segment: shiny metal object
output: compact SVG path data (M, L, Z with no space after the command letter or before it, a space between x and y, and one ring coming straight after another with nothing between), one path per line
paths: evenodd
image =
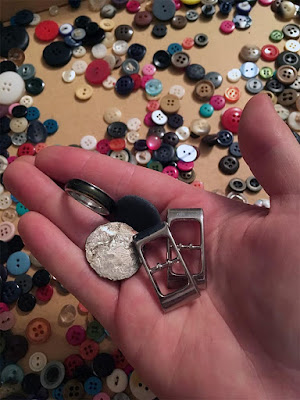
M133 240L139 255L140 259L144 266L158 297L163 310L166 312L183 305L200 296L199 290L180 252L177 247L173 237L169 229L168 224L164 222L161 225L145 230L134 236ZM184 269L185 273L184 277L186 279L182 286L173 292L163 295L154 277L155 273L165 268L168 268L175 263L180 263ZM166 237L172 247L173 246L176 256L173 260L166 257L166 263L157 263L155 267L150 268L144 256L143 249L146 244L156 239Z
M229 194L228 192L227 198L235 200L242 202L246 204L248 203L248 201L246 197L243 193L239 193L232 191Z
M105 278L112 280L121 280L129 278L137 272L140 267L140 264L132 241L133 237L137 232L132 228L126 224L121 222L111 222L98 227L87 237L85 248L87 261L99 276Z
M200 235L200 244L196 245L191 243L187 244L175 244L180 252L182 248L183 249L187 249L192 251L196 250L200 251L199 264L198 272L192 275L196 283L201 289L205 289L207 285L206 278L205 250L204 247L204 233L203 210L199 208L200 209L168 209L167 220L170 229L171 231L172 223L179 221L195 221L199 223ZM186 283L186 275L176 273L172 270L172 266L169 266L168 271L168 288L174 288L180 286ZM167 246L167 251L168 259L170 259L172 250L174 248L171 242L168 239Z

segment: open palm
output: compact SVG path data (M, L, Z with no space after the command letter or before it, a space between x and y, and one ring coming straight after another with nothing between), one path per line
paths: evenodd
M271 197L271 210L243 204L191 187L162 174L96 154L75 148L51 147L44 150L34 158L22 158L11 164L5 172L4 181L7 188L32 211L21 217L19 231L26 245L47 269L61 281L95 316L108 330L130 363L135 367L158 397L168 399L300 399L300 262L299 239L300 213L300 149L288 128L279 118L265 95L258 95L249 102L244 111L240 125L239 141L244 157L255 175ZM144 269L128 280L118 284L99 279L85 261L84 244L88 235L105 220L69 197L51 179L64 182L73 178L79 178L93 183L117 199L127 194L137 194L151 201L165 217L168 208L203 208L205 215L206 258L208 269L208 287L197 300L167 314L163 314Z

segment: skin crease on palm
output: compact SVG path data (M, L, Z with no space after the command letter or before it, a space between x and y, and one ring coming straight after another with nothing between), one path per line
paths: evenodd
M299 239L300 211L300 148L286 124L280 120L267 96L260 94L250 100L244 110L240 124L239 141L244 158L259 181L271 197L271 210L237 202L187 185L162 174L83 150L69 147L48 147L35 157L22 157L8 167L4 175L5 186L31 211L20 218L19 231L27 247L49 271L79 299L107 329L130 363L138 370L144 381L160 399L206 399L295 400L300 398L300 262ZM83 249L87 236L105 220L69 197L51 179L64 183L73 178L84 179L97 185L116 199L128 194L136 194L149 200L157 207L164 220L168 208L204 208L206 260L208 270L208 286L198 299L167 314L162 312L153 289L143 268L133 277L121 283L114 283L98 278L86 262ZM188 231L179 233L188 236Z

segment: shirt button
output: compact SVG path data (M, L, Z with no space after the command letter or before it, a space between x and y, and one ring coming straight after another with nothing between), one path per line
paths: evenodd
M90 376L84 383L84 388L85 392L89 395L95 395L101 391L102 389L102 384L101 380L97 377L93 376Z
M17 304L19 309L24 312L28 312L32 311L36 304L36 297L30 293L22 293L19 298Z
M299 52L300 48L300 43L296 40L291 39L289 40L285 43L285 49L288 51L294 52L296 52L294 53Z
M84 390L83 386L81 382L75 379L70 379L63 387L62 398L65 400L79 400L83 398L84 394Z
M294 24L288 24L283 27L282 31L286 38L291 39L297 39L300 35L300 29L298 25Z
M229 153L233 156L237 158L242 157L242 156L239 146L238 142L234 142L230 145L229 149Z
M135 155L135 157L137 161L140 165L146 165L151 159L151 153L149 151L145 150L146 151L137 151Z
M194 161L197 157L197 153L196 149L192 146L184 144L177 147L176 152L177 156L181 161L188 162Z
M279 54L279 49L274 45L269 44L264 46L263 46L261 50L261 57L263 60L270 61L274 61L277 57Z
M236 134L238 132L238 128L240 119L242 112L241 108L233 107L228 109L223 113L221 118L221 122L224 128Z
M48 20L40 22L36 27L35 30L35 35L39 40L44 41L51 41L55 39L58 35L59 31L59 27L57 23L54 21Z
M75 96L80 100L88 100L92 97L93 93L93 88L89 85L85 84L77 88L75 92Z
M85 76L88 82L92 84L100 84L109 76L111 71L110 70L109 64L105 61L101 59L99 59L91 62L88 66L85 72Z
M24 377L24 373L22 369L17 365L15 364L11 364L4 367L1 373L1 382L4 383L21 383Z
M116 107L113 107L106 109L103 116L104 120L107 124L110 124L114 122L118 122L120 121L122 116L122 112Z
M82 344L86 338L86 333L85 329L82 326L78 325L72 325L67 331L66 335L66 339L69 344L73 346L77 346Z
M176 135L180 141L184 141L188 139L190 136L190 132L189 128L185 126L180 126L182 127L177 128L175 132ZM177 144L176 142L175 145Z
M276 76L279 82L283 83L284 85L288 85L293 83L296 80L297 76L297 69L292 66L283 65L279 67L276 72Z
M223 156L219 162L219 167L220 171L227 175L229 175L233 174L238 171L239 166L239 162L235 157L231 156Z
M25 58L25 54L22 49L18 48L11 48L8 53L8 57L7 55L8 60L13 62L15 65L19 66L24 63Z
M190 127L190 131L194 134L198 136L203 136L208 134L211 128L209 124L206 120L202 119L194 119L196 120L192 120Z
M262 187L254 176L249 176L246 181L246 185L249 190L253 192L259 192L262 188Z
M187 24L187 18L185 16L181 15L176 15L172 18L171 22L171 26L176 29L183 29Z
M208 41L208 37L207 35L203 33L198 33L200 34L197 34L194 38L195 45L199 47L205 47L208 43L209 39Z
M147 10L143 11L138 11L135 16L134 18L134 22L137 26L146 27L150 25L152 21L153 18L151 13ZM138 3L137 1L136 3Z
M167 33L167 26L166 26L163 24L155 24L153 27L152 31L152 35L156 37L160 38L164 37Z
M141 379L135 369L131 374L130 376L129 385L131 392L138 400L153 400L155 397L154 393L150 390L150 389Z
M288 117L288 118L287 122L290 128L295 131L299 132L300 130L300 111L292 111Z
M206 101L208 100L213 96L215 88L213 83L209 80L202 80L198 82L195 87L194 92L196 98L201 101Z
M36 298L41 301L43 302L47 302L52 298L53 294L53 287L50 285L48 284L42 287L39 287L36 292Z
M166 124L168 119L166 115L160 110L155 110L157 111L152 112L151 117L153 122L158 125L164 125Z
M1 194L0 195L0 210L4 210L8 209L11 205L12 204L12 200L10 196L5 192Z
M79 47L75 47L72 51L73 56L77 58L81 58L82 57L86 54L86 49L82 46L77 46Z
M246 183L242 179L236 178L234 178L230 180L228 186L229 184L230 189L236 192L240 193L246 190Z
M167 21L173 18L175 14L176 10L176 6L172 0L157 0L153 3L152 8L152 12L153 14L158 20L163 21Z
M36 352L32 354L29 359L29 366L31 370L35 372L39 372L46 366L47 362L47 358L45 354L41 352Z
M245 29L249 28L252 24L252 18L248 15L243 15L237 14L233 17L233 21L235 24L236 28L241 29Z
M199 112L202 117L208 118L213 114L214 110L213 106L211 104L205 103L207 104L203 104L200 108Z
M241 77L241 73L239 69L233 68L235 69L230 70L227 74L227 77L229 81L234 83L239 81L239 80Z
M68 378L72 377L76 368L81 366L84 365L84 361L82 357L80 355L76 354L71 354L64 360L64 364L66 373L66 375Z
M233 140L233 136L231 132L227 130L222 130L218 132L217 143L222 147L228 147L232 144Z
M51 335L51 328L50 324L46 319L42 318L35 318L28 323L25 334L29 342L33 344L40 344L44 343L48 340Z
M247 61L256 62L260 57L261 52L259 48L260 47L258 47L254 45L244 45L241 50L240 53L241 58L245 61Z
M277 99L279 104L283 105L284 106L289 106L293 105L296 101L298 96L298 94L296 90L287 88L288 89L284 89L279 95Z
M30 266L30 261L29 256L25 253L21 251L19 251L10 255L7 261L7 268L9 273L13 275L20 275L28 271L28 270Z
M184 87L180 85L173 85L169 90L169 94L172 95L176 96L178 99L182 99L184 97L185 91Z
M115 368L114 358L110 354L106 353L101 353L96 355L93 360L93 364L92 366L94 374L100 378L109 376L113 371ZM97 354L99 350L98 344L97 347Z
M163 50L159 50L153 56L153 58L152 62L155 66L157 69L161 69L161 70L165 69L169 67L171 63L171 57L169 53Z
M251 94L256 94L262 91L264 86L261 80L260 80L256 78L251 78L246 82L246 86L245 87L247 91Z
M216 95L212 96L209 102L215 110L219 110L224 108L226 103L225 100L224 96L219 95Z
M17 216L17 215L16 211L12 208L8 208L8 209L2 211L2 217L1 215L2 221L7 222L14 222L16 220Z
M32 279L32 277L31 276L25 273L24 274L18 275L15 279L15 281L22 291L22 295L23 294L29 293L33 286Z
M220 26L220 29L222 33L229 34L233 32L235 28L235 24L231 21L230 20L226 20L222 22ZM220 5L220 9L222 4L222 2Z
M124 40L127 42L129 42L130 41L132 37L134 32L132 27L128 25L119 25L115 30L115 36L117 40Z
M86 339L85 341L81 343L80 348L80 353L81 357L85 360L93 360L99 352L99 345L94 341L90 339Z
M23 80L18 73L10 71L0 73L0 103L4 105L9 105L18 101L23 95L25 91L25 84Z
M259 72L259 69L255 63L251 62L247 62L243 64L242 64L240 68L241 73L244 78L247 79L253 78L257 76Z
M47 389L53 389L60 385L62 382L65 376L65 368L63 364L61 362L57 361L52 361L47 364L41 372L40 377L40 381L43 387Z
M15 324L15 318L14 314L10 311L3 311L0 315L0 330L2 331L6 331L12 329Z
M128 378L125 372L121 369L114 369L112 373L108 376L106 378L106 384L109 390L110 390L114 393L119 393L123 392L126 388L128 384Z
M177 168L173 166L169 166L171 165L167 166L163 169L162 173L163 173L172 177L176 179L178 178L179 173Z

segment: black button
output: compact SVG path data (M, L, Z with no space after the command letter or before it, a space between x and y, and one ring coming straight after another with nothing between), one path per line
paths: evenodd
M8 273L7 270L6 266L5 268L3 264L0 264L0 276L2 280L2 282L6 282Z
M18 300L17 304L19 309L24 312L31 312L34 308L36 304L36 299L34 295L30 293L24 293L26 294L21 294Z
M18 299L21 294L21 289L14 281L10 281L8 282L4 282L3 286L2 287L2 301L5 303L10 304L14 303Z
M74 379L78 379L79 381L83 382L93 375L93 371L92 370L87 364L84 364L76 367L75 368L71 377Z
M0 148L1 150L5 150L10 147L10 146L12 143L11 137L7 134L4 134L0 136Z
M20 251L24 248L24 244L20 236L18 235L14 235L14 236L8 243L7 241L8 246L8 250L9 254L11 254L15 252Z
M40 121L36 120L31 122L30 121L27 131L27 137L30 142L35 143L45 142L47 138L47 131L45 127Z
M207 35L203 33L201 33L197 34L194 38L194 41L195 45L199 47L203 47L207 45L208 43L208 37Z
M217 143L222 147L228 147L232 144L233 140L233 135L230 131L226 130L222 130L218 132L217 137Z
M25 26L29 25L33 20L33 16L34 18L32 11L25 9L16 13L15 17L14 15L14 20L17 25Z
M239 143L237 142L233 142L230 146L229 149L229 153L233 156L238 158L243 156L242 155L239 147Z
M134 143L134 149L137 151L144 151L148 149L148 147L146 143L146 140L142 139L138 140Z
M87 25L91 22L91 18L87 16L79 16L75 19L74 24L76 28L79 28L86 29Z
M17 67L15 63L9 60L5 60L5 61L0 62L0 74L4 72L11 71L13 72L17 72Z
M196 81L203 79L205 75L205 69L199 64L191 64L186 67L185 72L186 76L190 79Z
M163 24L155 24L153 27L152 31L152 35L158 38L162 38L162 37L166 36L167 32L167 26Z
M13 117L18 118L26 117L27 113L27 107L23 105L17 105L12 109L12 113Z
M5 149L1 149L1 146L0 148L0 155L4 156L5 158L9 158L10 156L9 152ZM3 175L2 173L1 177Z
M109 124L107 128L107 134L112 137L115 138L120 138L124 137L127 131L127 125L121 122L114 122L110 124Z
M222 173L229 175L234 174L239 168L239 163L238 159L232 156L223 156L219 162L219 168Z
M115 90L118 94L123 95L127 95L131 93L133 91L134 87L134 81L131 76L127 75L128 76L123 76L118 79L115 85Z
M11 335L6 338L6 346L3 355L6 361L6 362L15 363L21 359L25 356L28 350L28 344L27 340L24 336L18 335Z
M130 41L132 37L134 32L132 27L128 25L119 25L115 30L115 36L117 40L124 40L127 42L129 42Z
M285 88L285 86L280 82L277 79L273 78L272 78L266 83L265 88L266 90L270 91L276 95L280 94Z
M1 264L6 263L7 260L10 254L9 254L8 250L8 246L7 242L0 241L0 262ZM3 177L3 173L0 177L0 178ZM0 182L2 185L1 179Z
M152 135L157 136L161 139L162 139L165 133L165 128L162 126L151 126L153 127L149 127L147 135L147 137Z
M27 394L31 394L36 395L41 388L42 386L40 380L40 375L36 373L30 373L26 375L25 375L22 382L22 387L23 391Z
M32 277L29 275L25 273L24 274L18 275L15 279L15 281L20 288L21 288L22 294L26 294L27 293L31 290L33 286Z
M127 0L112 0L111 2L113 6L114 6L118 9L124 8L125 7L127 2L129 1Z
M36 95L40 94L44 89L45 85L44 81L42 79L38 78L31 78L33 79L26 80L25 83L26 90L29 94Z
M178 179L183 182L190 184L191 183L195 180L196 176L196 174L194 170L193 169L189 171L179 171L179 174Z
M223 80L222 75L216 72L210 72L206 74L204 78L206 80L208 80L212 82L215 88L217 88L221 86Z
M5 134L10 132L10 118L6 117L8 116L4 116L0 118L0 135Z
M163 142L174 147L178 144L179 140L178 136L173 132L168 132L164 134L163 138Z
M72 49L65 44L64 42L60 41L56 41L51 43L45 47L43 53L43 57L46 63L50 66L56 67L60 67L65 65L71 60L72 54Z
M15 26L11 25L1 29L0 40L0 55L6 58L8 55L8 51L12 48L19 48L23 50L27 49L29 42L29 37L27 32L25 28L20 26Z
M201 7L202 12L201 16L202 15L207 18L211 18L215 13L215 7L213 5L209 4L206 4Z
M209 134L211 135L206 135L202 138L201 143L203 143L211 147L217 144L218 135L216 134ZM197 134L195 138L198 138ZM192 136L192 135L193 134L189 135Z
M169 145L170 144L163 143L160 148L154 151L153 154L153 158L156 160L160 161L161 163L165 163L170 162L173 158L175 154L175 150L173 146Z
M75 9L79 8L81 4L81 0L69 0L68 2L71 8ZM43 389L47 390L44 388L43 388Z
M300 136L297 132L293 131L292 132L292 133L296 139L299 144L300 144Z
M37 271L36 271L32 278L33 285L40 287L46 286L50 281L51 277L50 273L46 270L45 269L41 269Z
M295 67L298 71L300 67L300 57L297 53L289 51L285 51L281 53L280 53L276 59L275 64L277 68L278 68L283 65L289 65Z
M248 189L249 190L253 192L259 192L262 188L258 181L254 176L249 176L246 181L246 185Z
M232 8L232 4L230 2L226 1L221 1L223 2L219 3L220 13L224 15L228 15L231 12Z
M127 54L129 58L132 58L139 62L143 59L146 53L146 47L140 44L135 43L131 45L130 45L127 51Z
M168 116L168 125L172 128L176 129L182 126L184 121L182 116L178 114L172 114Z
M105 377L111 374L115 368L115 363L113 358L111 354L105 353L99 353L93 360L93 362L92 367L95 374L96 375L100 378Z
M230 189L236 192L241 193L246 189L246 185L245 181L239 178L234 178L229 181L229 185Z
M153 64L159 69L165 69L169 67L171 63L171 56L168 52L163 50L158 50L153 56Z
M105 37L105 31L101 28L100 28L98 24L94 22L90 22L86 27L86 35L83 39L82 43L87 46L93 46L103 41Z

